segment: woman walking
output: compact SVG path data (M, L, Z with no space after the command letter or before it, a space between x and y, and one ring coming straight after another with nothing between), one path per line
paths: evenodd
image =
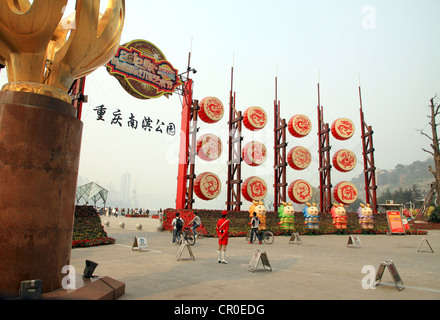
M227 218L227 211L223 211L222 214L222 218L219 219L217 223L216 230L217 234L219 238L218 255L218 263L220 263L227 264L226 257L226 248L228 244L228 237L229 221Z

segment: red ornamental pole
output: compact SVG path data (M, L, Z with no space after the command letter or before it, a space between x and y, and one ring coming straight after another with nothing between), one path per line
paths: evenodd
M71 95L72 99L72 103L76 109L77 111L77 118L81 120L82 110L82 106L83 102L87 102L87 96L84 95L86 77L81 77L83 78L76 79L73 83L69 91L69 95Z
M189 145L190 127L191 113L193 90L193 82L190 78L184 83L182 112L181 125L180 146L177 185L176 205L176 209L185 209L187 180L188 164L188 151Z

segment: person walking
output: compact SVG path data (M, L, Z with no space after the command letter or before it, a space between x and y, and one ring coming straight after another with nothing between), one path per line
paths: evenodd
M180 238L180 234L184 224L184 220L178 216L181 214L178 212L176 212L176 216L173 220L172 223L173 227L172 240L171 244L175 245L176 243Z
M260 226L260 220L257 215L256 212L253 212L253 217L250 224L251 226L251 234L249 244L252 244L254 237L253 239L254 234L258 239L260 245L262 241L261 240L260 234L258 231L258 230Z
M227 218L227 211L223 211L222 213L222 217L218 220L216 227L216 231L219 238L218 247L218 263L220 263L227 264L226 257L226 248L228 244L228 237L229 221Z

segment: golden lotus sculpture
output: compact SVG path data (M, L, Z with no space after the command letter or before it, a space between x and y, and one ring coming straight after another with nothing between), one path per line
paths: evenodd
M6 66L9 83L3 86L2 91L18 91L31 92L51 96L70 103L70 98L67 93L74 80L89 74L110 60L114 55L119 45L125 17L125 0L109 0L105 12L100 14L100 0L76 0L76 11L70 16L63 19L64 13L68 0L34 0L31 4L30 0L0 0L0 63Z

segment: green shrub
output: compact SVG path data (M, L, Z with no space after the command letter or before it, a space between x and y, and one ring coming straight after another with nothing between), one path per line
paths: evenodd
M436 223L440 223L440 207L435 207L435 209L431 211L431 213L429 215L427 220L430 222Z

